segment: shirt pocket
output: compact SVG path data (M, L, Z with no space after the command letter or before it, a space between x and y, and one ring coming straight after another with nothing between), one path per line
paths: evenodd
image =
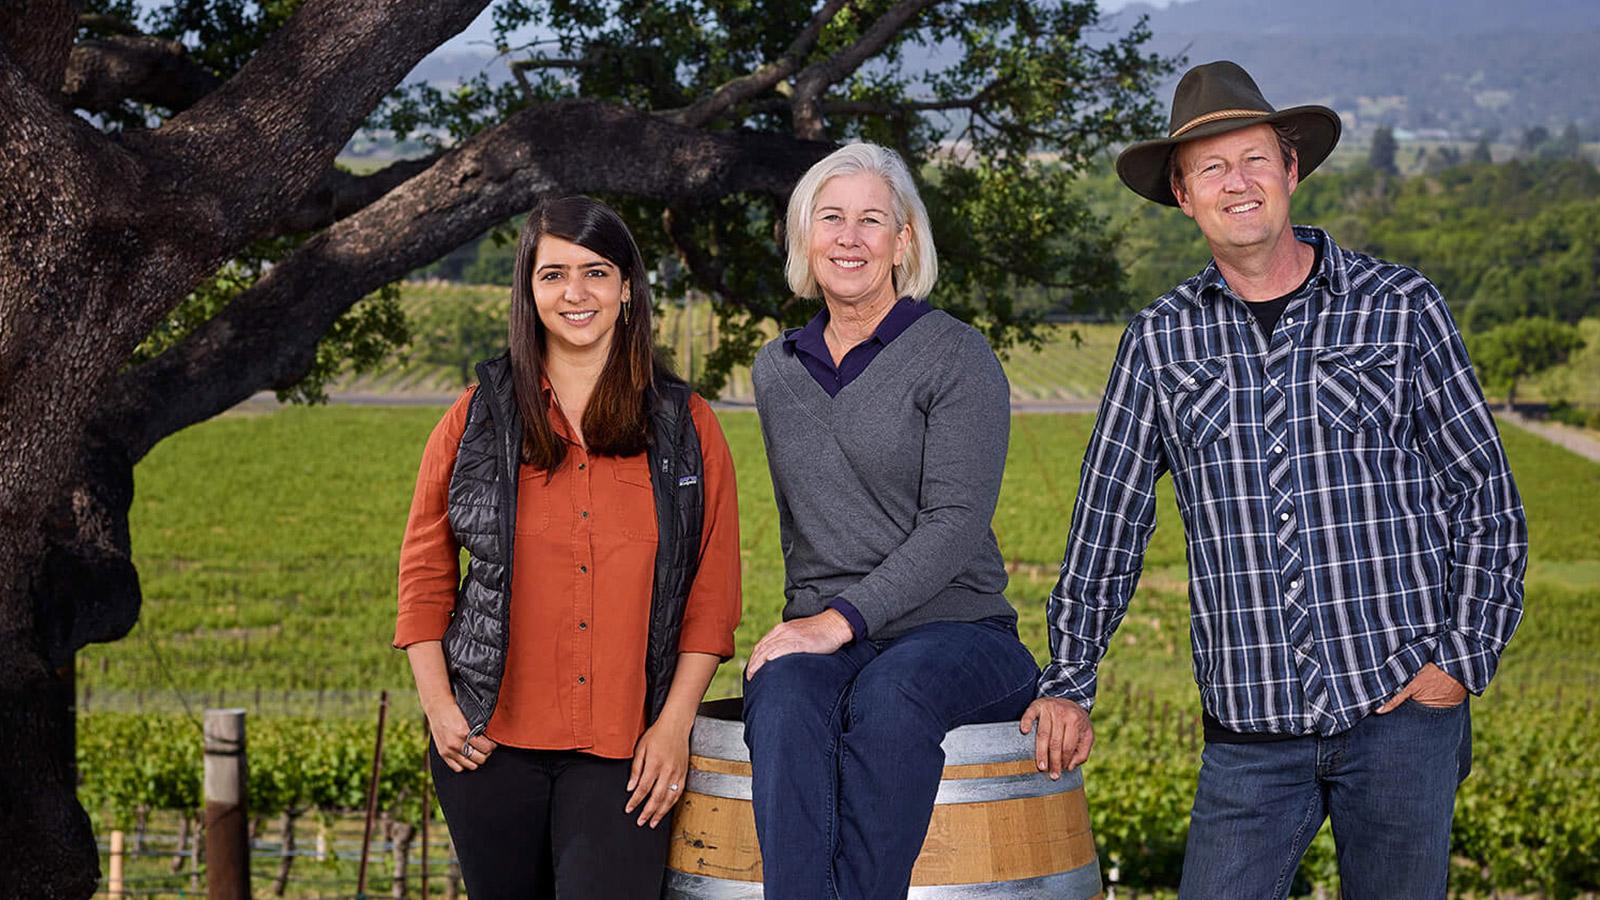
M1228 434L1231 426L1232 412L1229 367L1225 356L1201 360L1179 360L1171 362L1160 371L1161 382L1171 401L1178 438L1183 445L1195 449L1206 447Z
M616 530L624 537L631 540L654 541L658 538L653 490L646 454L636 458L617 460L612 469L614 494L611 514L617 517Z
M1326 349L1318 352L1315 358L1315 380L1314 391L1319 422L1326 428L1353 433L1365 430L1386 428L1396 416L1398 389L1398 353L1393 345L1367 345Z
M537 535L547 532L550 524L551 488L546 482L547 471L523 464L519 468L517 509L514 530L516 534Z

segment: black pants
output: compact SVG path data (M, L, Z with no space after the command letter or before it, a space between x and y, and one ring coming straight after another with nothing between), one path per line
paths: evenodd
M655 900L661 895L672 817L665 817L655 829L636 825L640 810L625 814L630 761L605 759L574 751L546 751L499 747L476 771L452 772L430 745L430 763L435 787L460 862L467 893L472 900L547 898L571 900Z

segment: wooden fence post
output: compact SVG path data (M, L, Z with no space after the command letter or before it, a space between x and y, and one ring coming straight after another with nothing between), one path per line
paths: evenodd
M446 842L447 854L446 900L458 900L461 880L459 862L453 843L453 835Z
M250 900L250 890L245 713L244 709L207 709L204 721L204 771L205 833L208 897L212 900Z
M425 713L422 717L422 732L425 749L422 755L421 810L420 836L421 840L420 869L421 900L429 900L430 895L429 884L429 824L432 817L432 802L430 793L431 771L429 758L426 747L430 730L427 717Z
M407 897L408 867L411 844L417 831L416 827L407 822L399 821L391 821L387 829L392 853L392 873L391 896L397 900L403 900Z
M380 692L380 702L372 768L369 783L364 831L358 874L357 895L364 897L366 893L366 882L372 833L377 804L377 797L381 767L385 725L388 706L387 689Z
M121 898L125 896L124 889L124 833L120 830L113 830L110 836L108 894L110 898Z

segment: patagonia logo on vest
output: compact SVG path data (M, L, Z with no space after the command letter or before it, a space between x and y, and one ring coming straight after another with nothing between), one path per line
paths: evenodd
M699 476L695 475L689 475L678 478L677 487L685 487L694 485L699 483Z

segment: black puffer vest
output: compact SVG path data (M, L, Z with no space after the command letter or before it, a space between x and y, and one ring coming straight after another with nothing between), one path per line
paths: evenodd
M522 431L512 389L512 368L507 354L477 365L479 388L472 397L449 488L448 517L457 541L471 556L443 644L454 695L474 735L483 732L495 708L504 671L509 634L514 529ZM658 378L654 386L648 455L658 528L658 543L650 608L646 665L646 717L652 723L664 705L676 666L683 614L698 562L704 507L701 447L688 407L689 387Z

